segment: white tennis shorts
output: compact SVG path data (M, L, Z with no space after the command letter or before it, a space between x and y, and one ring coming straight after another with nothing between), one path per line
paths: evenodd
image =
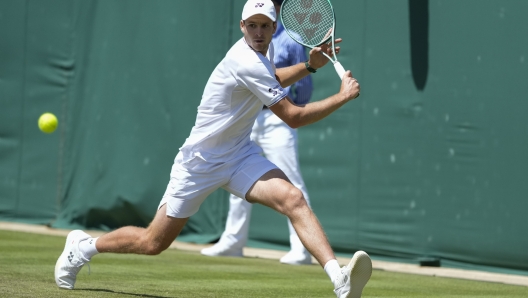
M158 209L167 204L167 215L176 218L186 218L196 213L206 197L219 188L223 188L229 192L241 198L245 198L248 191L258 179L271 170L278 167L258 153L253 153L225 163L216 163L212 164L205 161L200 157L196 156L184 163L181 151L176 157L175 162L172 168L170 180L165 193L159 205Z

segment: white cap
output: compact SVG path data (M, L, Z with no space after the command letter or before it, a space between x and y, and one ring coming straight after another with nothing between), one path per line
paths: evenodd
M274 4L271 0L248 0L244 6L242 14L242 20L246 20L250 17L257 14L261 14L266 16L270 18L274 23L276 20L276 12Z

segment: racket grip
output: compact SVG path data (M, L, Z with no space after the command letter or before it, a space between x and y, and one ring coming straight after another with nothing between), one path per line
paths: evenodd
M333 65L340 79L342 79L345 73L346 72L344 68L339 61L336 61Z

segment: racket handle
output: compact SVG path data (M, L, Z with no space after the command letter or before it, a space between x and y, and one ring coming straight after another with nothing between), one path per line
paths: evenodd
M342 79L345 73L346 72L344 68L339 61L337 61L333 64L334 66L336 71L340 79Z

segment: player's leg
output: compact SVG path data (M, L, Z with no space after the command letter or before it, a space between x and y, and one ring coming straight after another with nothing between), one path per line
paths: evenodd
M166 216L166 204L163 207L158 210L154 219L147 228L131 227L133 226L124 227L94 239L83 231L75 230L69 233L63 252L57 261L55 269L55 279L58 286L65 289L73 289L76 281L77 274L85 264L89 262L94 254L106 252L121 253L131 253L153 255L158 254L167 249L181 231L188 218L177 218ZM90 248L82 250L83 246Z
M299 163L298 150L297 131L290 127L270 110L263 111L265 129L261 136L259 145L263 148L266 157L285 173L288 178L293 185L301 190L308 205L310 205L307 189L301 174ZM307 264L311 264L312 260L311 256L300 240L290 220L287 220L289 231L290 247L290 251L280 259L281 263L296 265Z
M262 204L271 208L287 216L290 220L303 244L323 267L329 261L336 258L330 246L321 225L304 198L302 192L291 184L284 172L278 169L274 169L266 173L254 183L247 193L246 198L249 202Z
M246 196L247 200L251 202L257 202L270 207L287 216L296 230L299 237L304 245L317 260L325 270L333 284L335 294L340 298L357 298L361 297L362 290L370 278L372 271L372 264L369 256L364 252L358 251L347 266L340 267L335 257L320 223L304 199L301 191L293 186L288 180L285 174L280 169L274 169L261 176L249 189Z
M64 250L57 261L55 269L55 281L60 288L73 289L77 274L93 255L100 252L129 253L156 255L167 249L181 231L190 216L197 212L201 204L209 194L228 181L225 168L211 165L199 158L193 157L184 161L181 152L177 157L172 169L170 181L153 220L147 228L131 227L125 227L109 233L95 239L81 230L72 231L67 238Z
M188 220L188 218L177 218L168 216L166 213L167 206L163 205L157 212L154 219L147 228L143 228L130 226L121 228L103 235L97 239L96 246L97 251L101 253L129 253L149 255L155 255L159 254L168 248L172 244L183 228Z
M156 255L167 249L181 231L190 216L196 213L207 196L227 181L222 167L213 167L199 157L193 157L185 162L181 153L178 155L171 171L171 178L154 219L147 228L125 227L99 237L96 243L96 247L98 252L130 253Z
M329 259L336 259L319 222L306 202L302 193L299 189L293 186L285 174L266 158L258 154L262 149L255 144L248 152L248 155L242 156L236 161L237 165L235 171L223 188L231 193L240 197L244 197L251 203L259 203L269 207L285 215L290 219L302 242L323 267Z

